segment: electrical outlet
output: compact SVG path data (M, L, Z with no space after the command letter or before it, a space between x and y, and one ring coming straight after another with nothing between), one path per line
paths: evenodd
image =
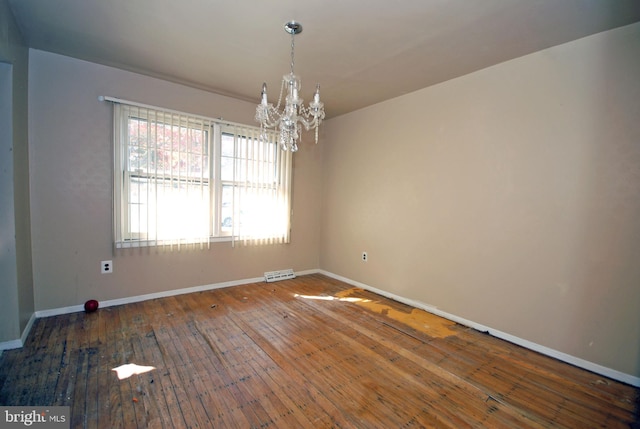
M101 273L104 274L109 274L113 272L113 261L109 260L105 261L101 261Z
M367 252L362 252L362 260L363 262L367 262L368 260L368 256Z

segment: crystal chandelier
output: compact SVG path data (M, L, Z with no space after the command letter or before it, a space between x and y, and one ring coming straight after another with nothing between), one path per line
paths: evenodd
M321 85L317 85L313 100L308 107L304 106L299 94L301 87L300 78L294 74L294 36L302 31L302 25L294 20L285 24L284 30L291 35L291 68L290 73L283 76L278 102L275 107L267 99L267 87L265 82L262 86L261 103L257 106L255 118L261 125L261 136L265 136L266 129L272 129L276 131L278 136L278 141L282 149L294 152L298 150L297 143L299 139L302 125L306 130L315 129L315 141L318 142L318 128L325 116L324 105L320 100L319 90ZM285 87L288 89L283 110L280 110Z

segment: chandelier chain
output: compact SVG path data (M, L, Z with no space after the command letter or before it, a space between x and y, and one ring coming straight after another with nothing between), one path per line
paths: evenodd
M294 72L294 49L295 33L292 33L291 36L291 73L293 76Z

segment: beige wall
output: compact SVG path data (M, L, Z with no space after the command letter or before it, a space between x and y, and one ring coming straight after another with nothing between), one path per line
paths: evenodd
M291 244L232 248L229 242L212 244L210 250L185 250L171 253L150 249L121 251L112 256L111 216L112 158L112 125L111 104L97 101L100 95L113 96L167 108L249 124L254 124L255 104L237 100L111 68L41 51L30 50L29 119L30 128L33 259L36 310L44 310L81 304L90 298L107 300L262 276L265 271L291 268L298 271L318 268L319 262L320 171L318 147L308 143L294 160L294 213ZM114 274L100 275L100 261L110 259L114 262ZM256 93L259 98L260 83L256 84Z
M517 59L328 121L325 130L321 264L323 270L435 307L440 310L538 344L634 376L640 376L640 23L580 40ZM369 263L360 262L361 251L368 251Z
M28 52L6 0L0 0L0 296L0 343L19 339L26 327L34 311L33 280L31 266L31 249L30 226L27 103Z

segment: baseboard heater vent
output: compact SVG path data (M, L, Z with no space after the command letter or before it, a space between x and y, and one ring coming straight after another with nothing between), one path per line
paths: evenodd
M287 269L285 270L266 272L264 273L266 282L274 282L287 279L292 279L296 277L292 269Z

